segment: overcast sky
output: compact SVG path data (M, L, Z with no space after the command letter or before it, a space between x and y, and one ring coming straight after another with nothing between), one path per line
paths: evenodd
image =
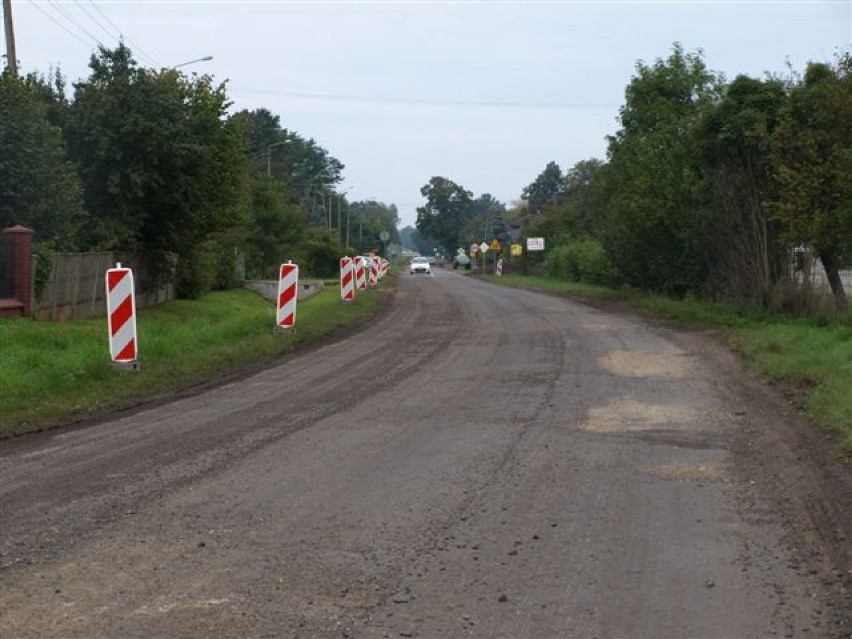
M703 50L708 67L731 78L741 73L757 77L784 72L788 63L801 72L808 61L829 61L852 41L852 0L749 2L487 2L340 2L234 1L12 0L18 58L22 73L59 66L70 81L87 77L89 57L99 42L113 48L120 33L143 66L171 66L209 55L213 60L183 67L184 72L205 72L227 82L235 110L265 108L281 117L282 126L315 140L346 165L343 186L351 200L373 198L398 205L403 224L413 224L423 199L419 190L434 175L446 176L477 195L489 193L509 205L551 160L566 169L584 158L605 158L606 136L616 131L618 111L637 59L649 62L668 55L675 40L688 51Z

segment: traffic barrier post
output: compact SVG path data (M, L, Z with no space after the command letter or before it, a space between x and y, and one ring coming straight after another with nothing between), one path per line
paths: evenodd
M117 263L115 268L107 270L105 277L110 356L114 365L126 370L139 370L138 355L138 344L136 322L135 291L132 269L122 267L121 263Z
M280 264L277 302L276 323L275 332L288 334L295 333L296 312L297 308L298 292L299 266L288 260L288 264Z
M350 303L354 301L355 297L355 293L353 271L353 263L351 257L345 256L340 259L340 277L341 299L343 302Z
M364 291L367 287L366 272L363 258L359 256L354 257L355 279L355 286L358 291Z
M378 258L373 257L371 264L369 275L369 286L374 289L378 283Z

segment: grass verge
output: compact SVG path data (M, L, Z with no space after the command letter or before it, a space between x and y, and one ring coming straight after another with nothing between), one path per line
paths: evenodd
M729 344L742 353L755 371L768 381L777 384L790 399L802 407L811 421L839 434L844 452L852 455L852 320L848 315L833 322L753 317L718 304L694 299L681 301L630 291L623 291L583 284L509 274L500 278L488 275L483 279L500 284L534 289L592 302L596 300L624 301L640 312L686 325L721 328Z
M60 324L9 319L0 322L0 437L35 431L83 418L106 409L126 406L154 396L171 393L319 341L342 327L355 326L376 313L387 293L382 289L366 291L354 304L342 304L337 287L327 288L299 304L295 335L274 334L275 306L256 294L242 290L212 293L197 301L178 300L138 312L137 318L140 372L119 371L109 361L106 319L78 320Z

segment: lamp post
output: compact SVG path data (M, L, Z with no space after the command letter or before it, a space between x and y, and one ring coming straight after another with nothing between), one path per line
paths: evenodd
M201 58L195 59L175 65L170 68L174 69L178 69L177 68L185 66L199 62L204 62L212 60L213 56L209 55Z
M279 146L290 143L292 141L288 139L283 141L274 143L267 145L267 177L271 177L271 151L273 147Z
M341 222L341 207L343 198L346 192L350 191L354 187L349 187L338 193L337 204L337 219L339 240L342 244L343 236ZM348 205L347 208L347 242L343 249L348 248L349 222L349 216Z
M362 244L363 241L362 236L362 228L364 211L367 210L367 204L371 201L376 200L373 196L363 202L363 205L359 211L359 252L363 251Z

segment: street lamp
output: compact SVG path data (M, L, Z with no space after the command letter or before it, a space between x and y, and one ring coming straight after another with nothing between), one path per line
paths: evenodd
M339 239L342 243L343 240L341 222L341 207L343 198L346 192L350 191L354 187L350 186L338 193L337 208L337 219ZM347 241L344 248L348 247L349 225L349 209L347 204Z
M359 251L362 251L363 237L362 228L364 211L367 210L367 205L371 202L376 200L376 197L371 197L366 200L362 202L362 206L359 210Z
M288 139L283 141L270 144L267 147L267 177L271 177L271 151L273 147L279 146L290 143L292 141Z
M199 62L204 62L212 60L213 56L209 55L201 58L196 59L185 62L173 66L170 68L175 69L192 64Z

